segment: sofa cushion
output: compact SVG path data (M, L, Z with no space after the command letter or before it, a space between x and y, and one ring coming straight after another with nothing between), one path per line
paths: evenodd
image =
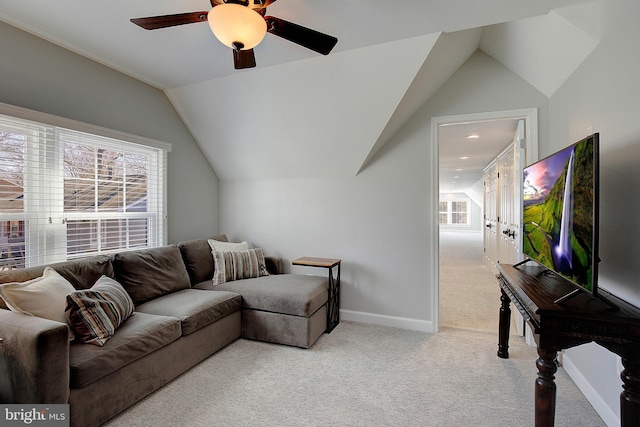
M0 295L10 310L17 312L60 322L66 323L65 311L66 301L66 295L76 290L72 284L52 268L46 267L43 272L42 276L23 282L19 282L7 283L0 286Z
M178 245L186 268L193 285L211 279L214 273L214 264L210 246L207 238L180 242ZM227 236L223 234L218 236L212 237L212 239L227 242Z
M116 330L134 311L133 302L123 287L113 279L103 275L89 290L79 290L67 295L66 317L77 338L86 343L102 346L114 335Z
M151 249L127 252L121 252L115 255L113 262L116 279L127 291L136 306L163 295L190 287L190 280L183 261L180 251L177 246L165 246Z
M213 279L214 283L217 284L235 280L255 278L269 275L265 263L264 255L261 248L238 251L212 251L215 267L215 271Z
M186 289L154 299L137 307L137 311L145 313L171 316L180 319L183 335L188 335L195 331L220 319L225 316L241 309L242 305L242 296L236 293L224 291L207 291L196 289Z
M283 274L284 270L282 258L277 257L265 256L265 265L269 274Z
M320 276L289 274L282 274L229 282L213 286L212 282L204 282L198 285L199 288L221 290L236 292L243 296L243 307L277 313L308 317L328 301L328 278Z
M134 312L121 326L113 337L103 347L76 342L71 343L69 351L70 369L70 387L75 388L83 387L158 349L163 347L176 340L181 336L180 323L178 318Z

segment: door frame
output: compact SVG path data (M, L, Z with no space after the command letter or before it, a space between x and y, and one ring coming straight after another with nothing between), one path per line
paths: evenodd
M432 191L433 195L432 204L432 233L436 238L432 239L431 248L436 266L431 273L432 290L430 295L433 332L439 332L440 292L439 220L439 210L439 142L438 131L440 126L453 124L508 119L525 119L525 158L523 162L525 166L538 159L538 108L532 108L522 109L476 113L435 117L431 118L431 154L437 167L432 168L431 175Z

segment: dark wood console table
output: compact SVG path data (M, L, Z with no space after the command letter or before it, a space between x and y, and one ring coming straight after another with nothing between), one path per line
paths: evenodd
M604 302L585 293L576 296L561 304L555 304L555 300L571 292L576 287L558 275L546 273L540 266L524 264L517 266L497 264L499 273L497 277L501 288L501 302L499 328L498 357L507 358L511 311L509 302L513 302L531 328L535 338L539 357L536 362L538 373L535 382L535 425L539 427L553 426L555 417L556 386L554 381L557 368L556 352L592 341L621 356L624 369L621 374L623 389L620 396L621 427L640 426L640 309L610 294L601 293L601 298L616 306L616 311Z

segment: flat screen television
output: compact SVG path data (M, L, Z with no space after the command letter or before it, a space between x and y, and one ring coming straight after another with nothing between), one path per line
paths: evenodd
M559 303L584 290L597 297L598 247L599 163L599 134L595 133L523 169L523 253L526 261L531 260L574 283L578 287L575 291L555 302Z

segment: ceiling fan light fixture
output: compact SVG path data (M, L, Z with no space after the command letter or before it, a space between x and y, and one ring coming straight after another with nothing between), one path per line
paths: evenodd
M211 29L218 40L225 45L233 49L238 50L238 46L242 46L240 50L248 50L258 45L263 39L267 31L267 26L266 22L262 16L249 7L238 4L230 3L216 5L208 13L208 22Z

